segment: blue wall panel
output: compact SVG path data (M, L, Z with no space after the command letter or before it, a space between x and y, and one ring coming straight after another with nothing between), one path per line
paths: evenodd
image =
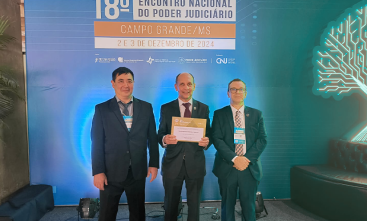
M255 1L248 0L236 1L236 22L216 22L236 24L236 50L110 49L95 49L94 21L112 21L104 17L96 20L96 1L75 0L26 0L25 5L29 132L31 183L56 186L55 205L77 204L80 197L98 197L98 191L93 185L90 155L90 129L95 105L115 95L110 83L112 70L120 66L127 66L135 72L134 96L152 103L157 123L161 105L176 98L178 93L173 89L176 75L182 71L194 74L197 87L193 97L209 105L212 118L214 110L230 104L226 92L228 82L235 78L242 78L247 84L248 94L245 104L263 111L265 123L268 134L268 145L262 156L264 176L259 188L263 193L265 198L290 198L289 181L290 166L304 164L322 164L327 162L327 143L330 138L341 137L360 120L360 103L362 99L359 95L349 96L340 101L336 101L332 98L325 99L312 93L313 79L312 50L319 45L321 34L329 23L358 1L329 0ZM212 145L206 153L206 172L202 200L219 200L220 196L216 177L211 173L215 150ZM160 174L155 181L146 185L146 202L163 202L164 192ZM130 1L130 13L123 14L115 21L122 22L135 22L132 17L132 1ZM232 64L217 63L218 58L232 59ZM206 59L206 63L191 63L185 59ZM151 64L147 62L150 58L155 60ZM118 62L119 57L123 58L125 62ZM126 198L122 197L121 202L126 202Z

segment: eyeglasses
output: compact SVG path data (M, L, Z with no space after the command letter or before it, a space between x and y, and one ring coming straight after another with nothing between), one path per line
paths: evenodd
M234 88L230 88L230 92L233 93L238 93L236 92L243 93L245 92L245 89L243 88L238 89Z

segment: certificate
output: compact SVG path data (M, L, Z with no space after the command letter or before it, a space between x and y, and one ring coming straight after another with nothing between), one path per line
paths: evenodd
M172 117L172 123L171 134L176 136L177 141L192 142L198 142L202 139L201 138L205 137L206 125L206 119L192 118L190 118Z

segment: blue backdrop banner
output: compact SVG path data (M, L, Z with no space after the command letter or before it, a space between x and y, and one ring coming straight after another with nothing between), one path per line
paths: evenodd
M178 73L187 72L194 74L196 86L194 98L210 106L210 118L215 110L228 105L227 83L235 78L240 78L246 82L248 93L245 104L263 111L265 122L269 136L269 143L262 157L264 176L259 188L266 198L289 198L289 168L296 164L325 163L327 158L327 142L329 138L340 136L358 120L358 110L350 110L350 106L359 105L355 95L339 101L312 95L313 74L311 57L313 48L319 44L322 30L333 20L358 1L296 0L253 1L249 0L135 0L26 0L25 5L28 105L31 184L48 184L54 186L55 205L77 204L80 198L98 197L98 190L93 185L91 166L91 147L90 130L95 105L113 97L114 91L110 83L112 71L121 65L130 68L135 74L134 96L145 101L152 103L158 128L161 105L177 98L177 93L174 88L175 78ZM214 160L215 149L212 145L205 153L207 174L205 178L202 200L220 200L220 195L216 177L211 172ZM160 174L153 183L146 182L146 202L162 202L165 195ZM186 198L185 187L181 195ZM120 202L127 202L124 195Z

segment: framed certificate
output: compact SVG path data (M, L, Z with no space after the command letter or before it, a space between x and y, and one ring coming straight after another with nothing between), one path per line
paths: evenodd
M176 136L177 141L192 142L198 142L202 139L201 138L205 137L206 127L206 119L194 118L192 118L172 117L172 123L171 134Z

